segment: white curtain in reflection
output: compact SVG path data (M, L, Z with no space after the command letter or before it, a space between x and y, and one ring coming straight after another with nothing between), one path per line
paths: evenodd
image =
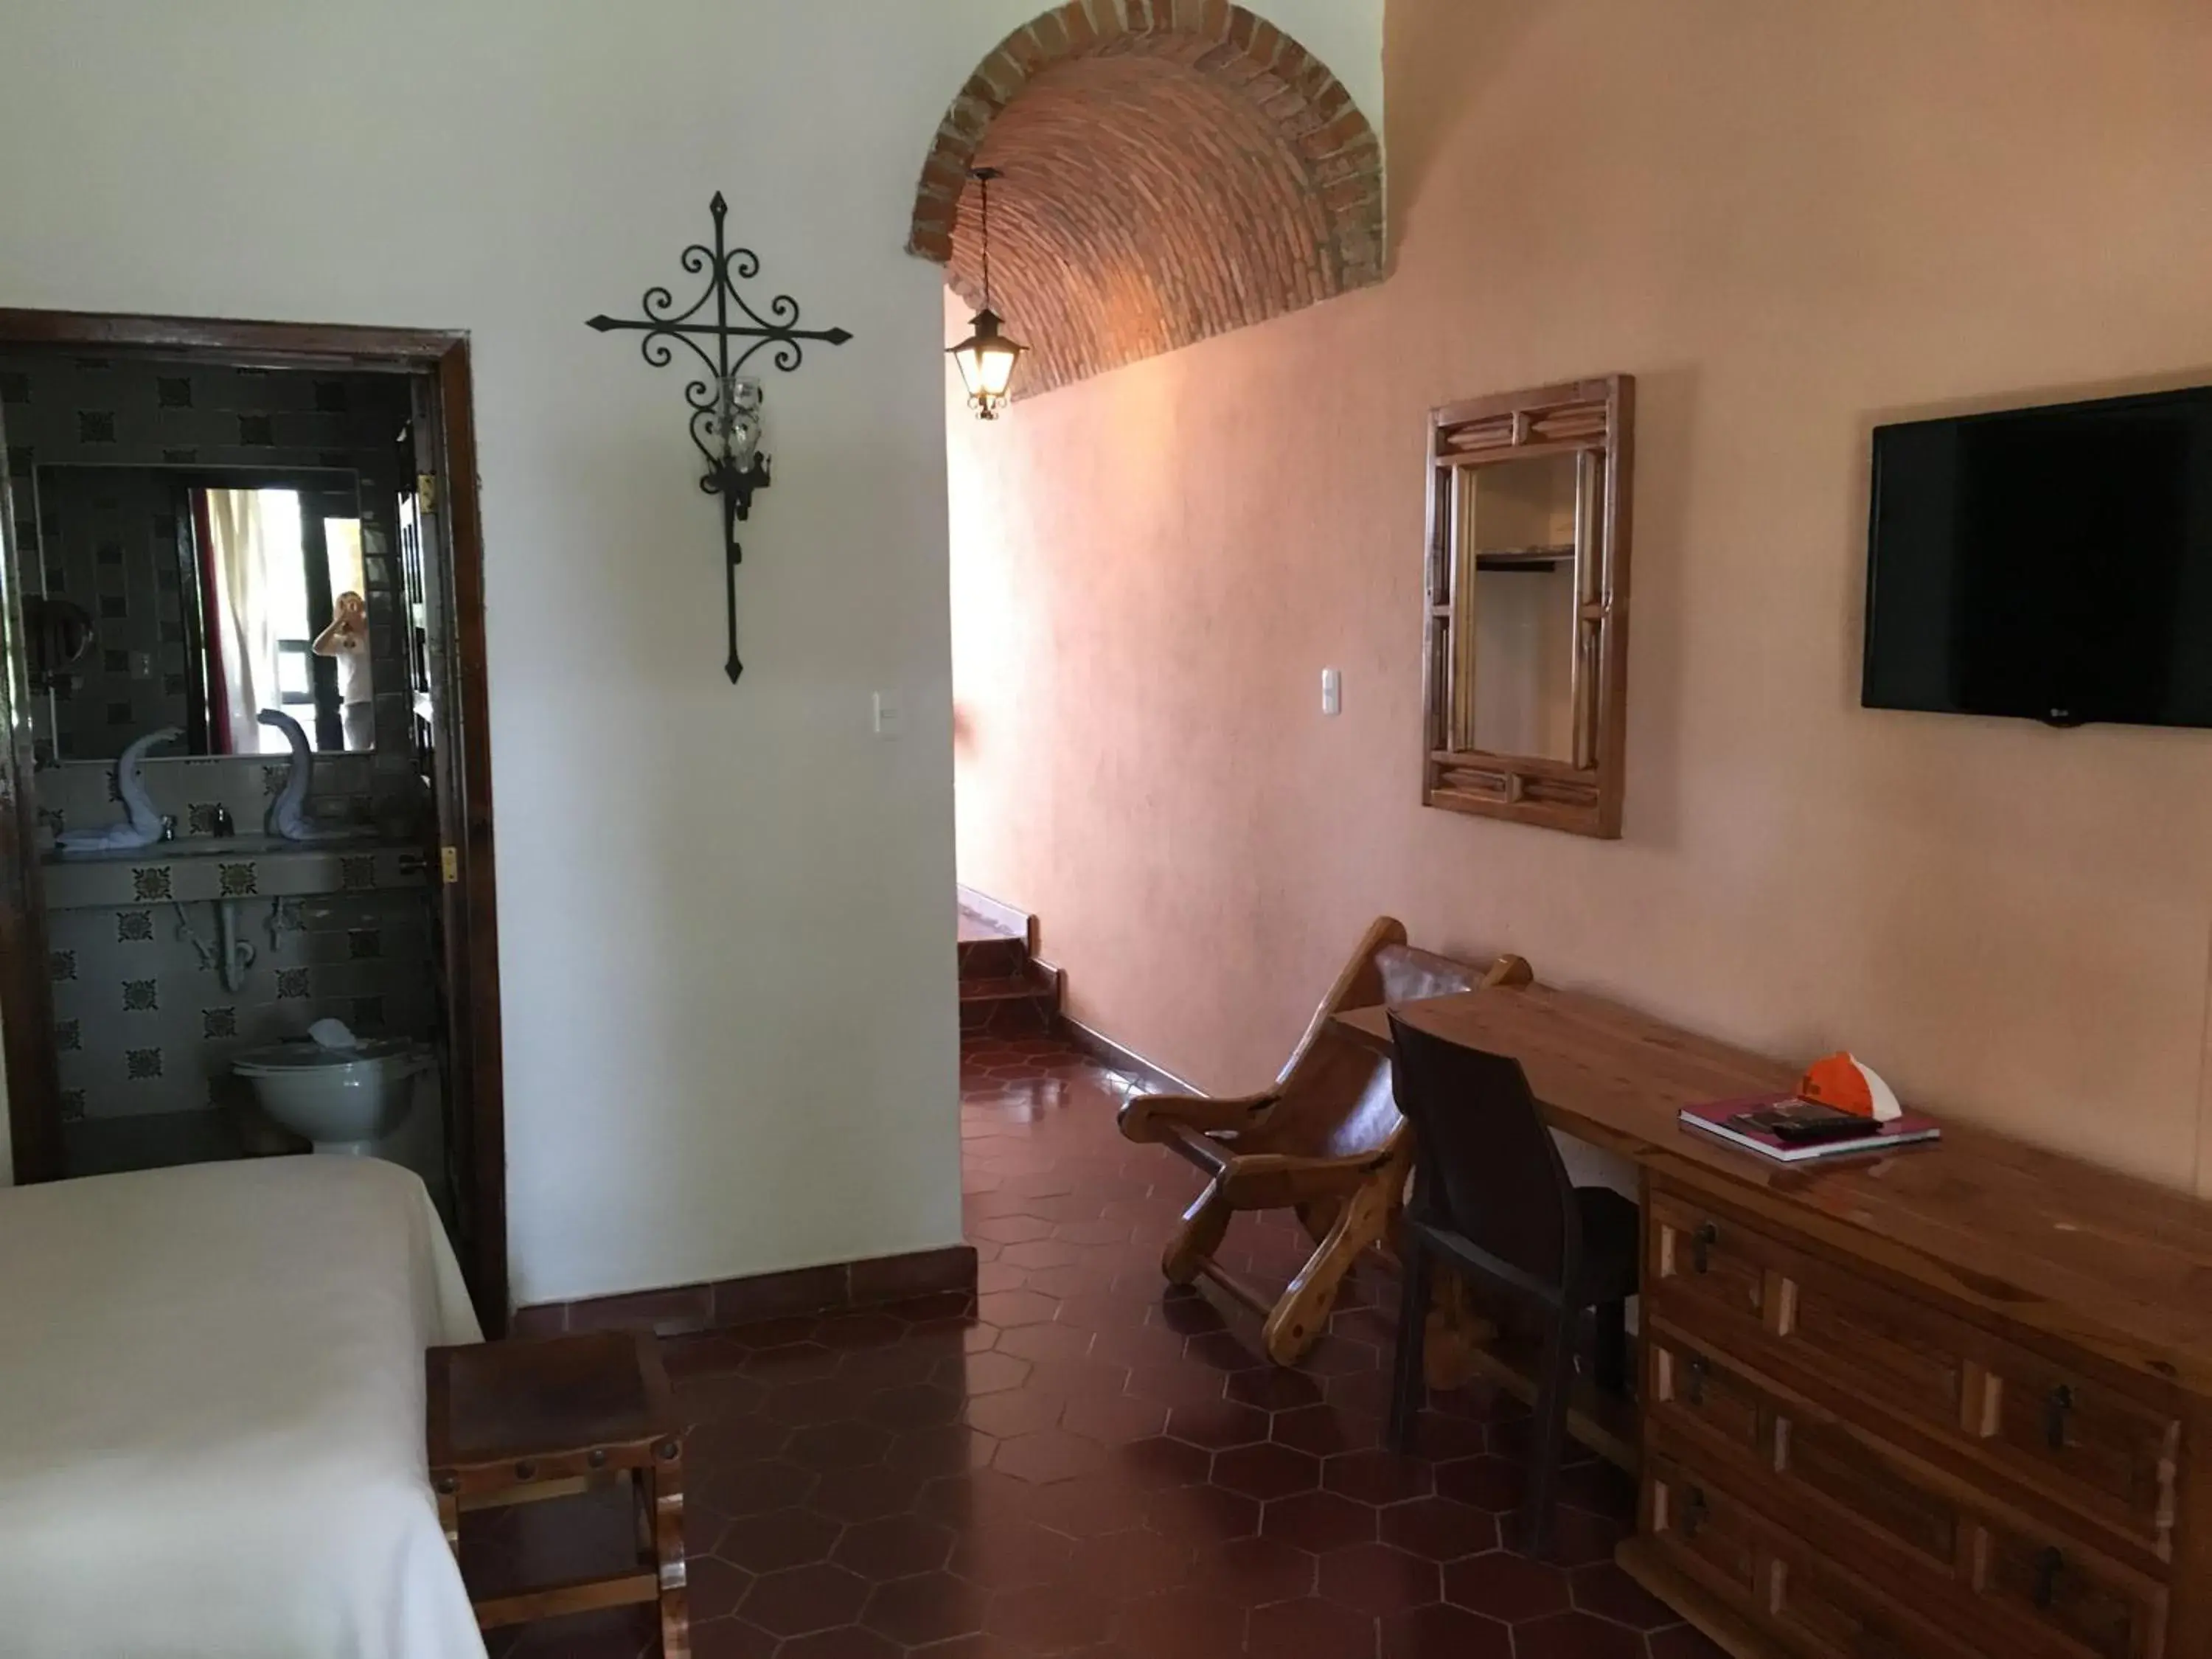
M299 631L305 608L304 592L295 595L289 589L301 586L300 498L289 490L211 489L206 491L216 602L213 630L221 651L233 753L285 752L288 744L281 732L257 723L261 708L283 707L279 662L281 641Z

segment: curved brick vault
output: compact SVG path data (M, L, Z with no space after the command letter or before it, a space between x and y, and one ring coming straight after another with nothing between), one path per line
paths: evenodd
M982 295L978 203L969 167L996 166L1006 174L991 190L993 296L1010 333L1032 348L1016 388L1028 396L1302 307L1381 278L1384 250L1382 149L1367 120L1329 70L1271 24L1226 0L1071 0L1016 31L984 59L948 111L922 172L908 252L947 265L948 282L972 308Z

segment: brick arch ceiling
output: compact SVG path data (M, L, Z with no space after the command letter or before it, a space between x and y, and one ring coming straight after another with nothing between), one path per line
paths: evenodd
M979 65L940 125L918 191L908 251L947 266L947 280L972 309L982 297L979 199L968 168L995 166L1006 174L991 187L992 295L1010 333L1030 347L1016 392L1025 397L1316 302L1381 278L1383 248L1382 152L1370 124L1328 69L1273 26L1225 0L1072 0L1016 31Z

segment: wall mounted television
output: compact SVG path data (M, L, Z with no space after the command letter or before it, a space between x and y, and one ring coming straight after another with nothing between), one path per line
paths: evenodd
M1875 431L1862 705L1872 708L2026 717L2065 726L2094 721L2212 728L2212 386L2191 390L1887 425Z

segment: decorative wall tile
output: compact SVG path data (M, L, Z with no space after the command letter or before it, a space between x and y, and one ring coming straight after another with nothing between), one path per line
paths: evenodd
M58 981L76 980L77 973L76 954L72 951L56 951L50 953L50 974L52 979Z
M127 909L118 912L116 917L116 936L118 942L147 942L155 939L155 932L151 911L141 909Z
M79 1051L82 1046L81 1022L76 1019L57 1020L54 1029L57 1050L66 1052Z
M295 1000L308 998L312 991L311 976L308 969L281 969L276 975L278 1000Z
M221 894L228 896L255 895L258 891L256 866L251 863L226 863L220 864L218 872Z
M78 438L80 442L87 444L111 444L116 441L115 414L112 411L80 410L77 416Z
M126 1078L135 1081L158 1079L163 1076L163 1052L160 1048L127 1048L125 1053Z
M342 857L340 863L342 887L348 891L374 889L375 882L375 860L373 855Z
M125 980L122 988L122 1006L125 1012L146 1012L157 1011L159 1007L159 981L154 979Z
M191 408L193 404L193 389L190 376L170 377L163 376L157 379L157 405L163 408Z
M281 793L287 777L287 768L281 766L269 766L262 769L262 793L264 797L272 799Z
M211 836L216 833L219 815L222 810L220 803L193 803L189 807L187 819L190 833L195 836Z
M239 441L242 447L273 447L275 441L273 417L265 413L248 413L239 416Z
M348 956L353 960L370 960L380 958L383 953L383 942L381 933L373 929L351 930L348 935Z
M161 453L162 462L166 465L193 465L198 461L198 449L195 447L164 447Z
M239 1033L237 1010L231 1006L202 1009L202 1033L204 1039L234 1038Z
M64 1122L82 1121L86 1115L86 1091L81 1089L69 1089L59 1091L60 1115Z
M135 867L132 872L134 896L142 901L165 900L172 898L172 872L167 866Z

